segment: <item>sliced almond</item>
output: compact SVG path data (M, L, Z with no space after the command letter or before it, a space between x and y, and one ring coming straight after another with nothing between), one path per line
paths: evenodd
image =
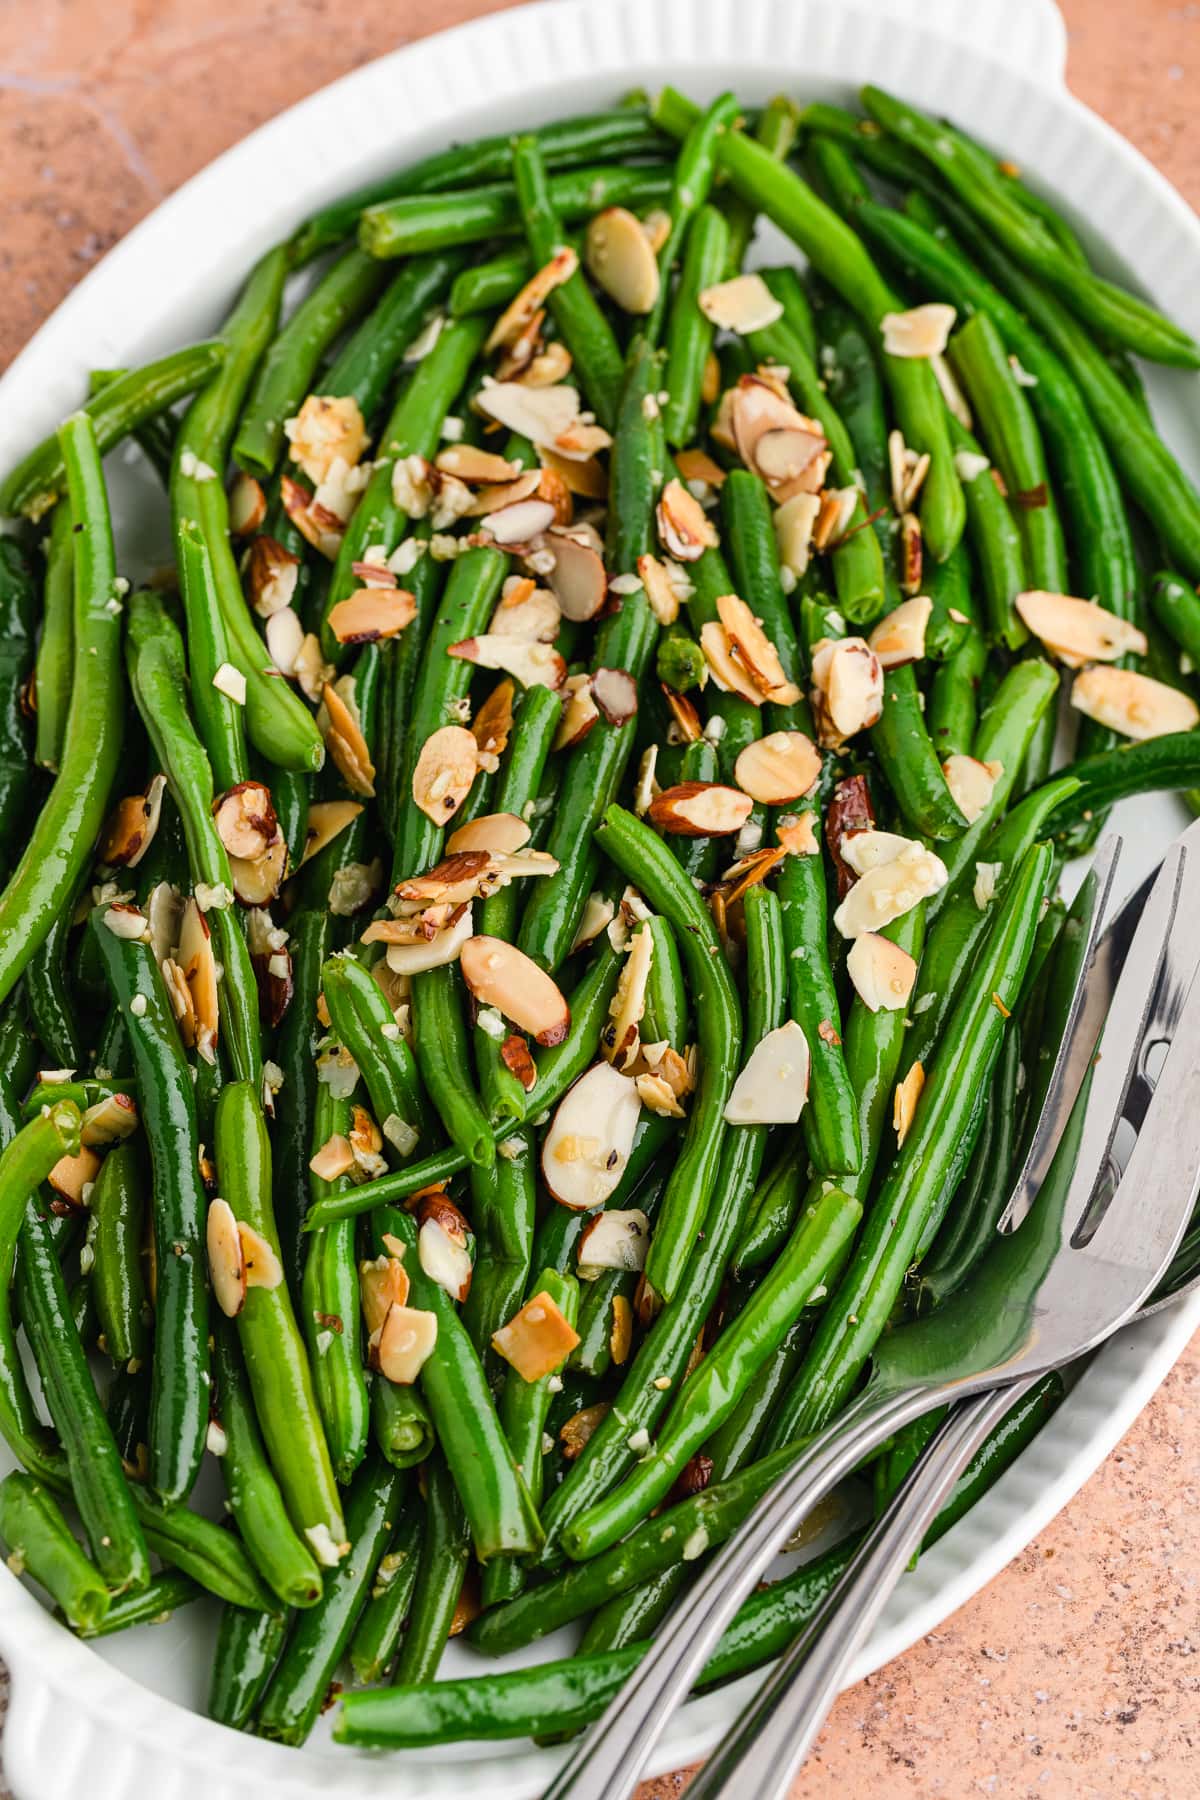
M771 292L761 275L747 272L701 291L698 297L699 308L703 315L718 328L744 335L763 329L777 322L783 315L783 306Z
M421 875L400 881L395 890L398 900L404 903L406 912L412 907L429 909L434 903L447 903L453 908L494 889L498 879L492 855L487 849L447 844L448 854L432 868ZM396 918L374 922L363 935L361 942L384 941L407 941L402 933L391 930L409 921ZM469 833L473 827L469 824L460 828L463 834Z
M927 358L940 355L945 351L950 333L955 323L956 313L952 306L940 303L927 303L903 312L889 312L883 315L880 324L884 354L906 359Z
M364 586L331 608L328 615L328 625L340 644L364 644L395 636L415 619L417 608L413 595L405 590Z
M151 943L156 962L160 964L176 946L183 908L183 898L179 890L168 882L159 882L150 890L145 909Z
M752 1051L735 1082L724 1111L726 1122L735 1125L796 1123L807 1099L810 1065L809 1049L803 1029L792 1019L764 1035Z
M983 813L990 802L996 781L1003 772L1002 764L995 762L984 763L970 756L954 754L943 765L943 772L952 797L969 824L974 823Z
M666 789L652 801L648 814L651 823L668 833L691 836L712 836L729 835L740 830L751 812L753 803L749 795L722 784L687 781Z
M358 402L353 396L332 396L308 395L298 415L284 422L284 431L289 441L292 458L314 483L325 482L339 457L352 467L360 460L367 441L366 428Z
M80 1207L84 1205L84 1190L94 1184L101 1165L101 1159L94 1148L82 1145L77 1153L60 1158L51 1169L47 1177L48 1183L60 1202L69 1207Z
M1191 731L1200 721L1200 711L1190 697L1181 691L1133 671L1101 666L1083 670L1074 680L1070 696L1072 707L1129 739L1144 740L1171 733Z
M813 528L812 541L815 548L823 552L837 546L846 534L860 500L859 490L854 485L838 489L821 489L817 517ZM917 592L915 585L903 588L905 592ZM919 586L919 528L918 524L918 559L917 566Z
M260 483L251 475L244 471L239 471L231 484L228 501L229 529L234 536L248 536L257 531L266 516L267 506L266 495Z
M583 461L569 459L543 446L538 448L539 459L544 467L552 470L561 477L569 492L580 498L602 502L608 497L608 476L603 466L594 457ZM532 373L532 367L523 377L528 382ZM563 347L554 345L549 350ZM552 379L561 379L561 373ZM543 359L535 359L535 363Z
M614 918L616 910L614 903L608 896L594 890L588 897L570 952L571 955L595 940Z
M196 1021L196 1047L206 1060L213 1062L219 1026L217 967L208 923L194 898L189 898L184 905L177 959L189 992Z
M229 857L231 883L236 897L241 904L250 907L262 907L267 905L278 895L287 872L287 844L279 828L263 853L253 858Z
M504 484L513 480L521 473L520 465L510 461L498 453L472 444L451 444L442 449L436 456L434 466L437 471L454 476L458 480L471 486Z
M882 669L877 657L861 637L848 637L839 640L821 639L814 648L811 664L813 706L817 721L820 741L825 748L839 749L850 737L876 723L882 712L884 686Z
M536 587L534 583L513 579L513 597L503 596L490 622L489 636L505 636L552 645L559 631L562 615L558 601L552 590Z
M1029 591L1018 594L1014 604L1024 623L1059 659L1071 666L1095 662L1111 662L1126 654L1145 654L1148 646L1145 634L1134 625L1091 601L1045 591Z
M877 932L909 911L922 900L944 887L948 879L946 867L936 855L914 841L895 858L870 869L854 884L833 915L834 926L844 938L856 938L867 932Z
M707 548L716 548L719 543L718 533L699 503L679 479L673 477L663 488L656 510L657 531L660 541L671 556L683 562L696 561Z
M588 225L585 238L585 262L596 283L626 312L637 315L649 314L658 299L661 281L657 258L640 220L624 207L610 207L593 216Z
M507 745L513 724L515 692L513 680L504 679L496 685L477 712L471 724L471 731L477 744L481 767L494 770Z
M332 681L336 672L332 664L327 663L322 654L320 640L313 632L303 635L299 651L295 655L292 671L306 697L314 704L320 702L325 685Z
M919 841L899 834L866 827L844 836L840 847L843 860L856 876L861 876L882 865L896 860L912 849Z
M925 655L926 634L934 603L928 596L915 596L903 602L874 627L867 642L883 670L893 669L920 659Z
M309 1170L322 1181L332 1182L349 1173L354 1167L354 1155L348 1138L340 1133L335 1133L321 1145L309 1160Z
M810 558L810 548L821 502L815 494L801 492L793 496L777 508L774 515L776 541L781 565L798 578L806 572Z
M582 1452L589 1440L611 1409L611 1401L598 1401L574 1414L560 1428L559 1437L565 1460L574 1461Z
M672 719L668 738L668 742L694 742L699 740L703 734L699 715L693 703L687 695L679 693L662 682L661 689ZM721 627L715 626L718 633Z
M637 571L641 579L652 611L660 624L667 626L674 622L678 615L680 606L680 597L665 565L656 557L650 554L644 554L638 558Z
M906 1007L916 981L917 963L909 953L879 934L868 932L855 939L847 956L847 971L858 995L871 1012L900 1010Z
M137 941L144 937L147 927L145 915L134 905L123 902L115 902L105 908L101 916L105 927L115 936L125 941Z
M385 1253L371 1260L364 1260L359 1263L359 1287L362 1312L369 1337L375 1338L375 1347L378 1351L378 1338L392 1305L404 1307L409 1299L410 1281L402 1259Z
M913 512L906 512L900 519L900 561L899 584L903 593L912 596L918 595L922 584L924 559L922 530L919 519Z
M811 855L820 853L815 827L815 814L809 810L796 817L789 817L780 820L776 830L777 841L787 855Z
M588 1221L580 1235L577 1251L577 1266L581 1280L590 1280L607 1270L639 1272L644 1268L650 1239L649 1221L644 1211L632 1209L606 1209Z
M586 1210L601 1205L617 1187L627 1163L636 1132L641 1105L634 1082L600 1060L573 1084L558 1106L542 1143L541 1160L543 1178L556 1201L575 1210Z
M610 1021L601 1034L602 1048L614 1067L624 1073L630 1073L640 1050L639 1027L645 1011L647 987L653 961L654 939L648 924L643 923L631 937L614 997L609 1007Z
M769 805L779 805L795 800L808 793L820 777L823 760L811 739L800 730L774 732L747 745L739 754L734 767L734 778L738 786L755 801Z
M525 1038L515 1033L506 1037L500 1047L501 1062L516 1077L526 1092L530 1092L536 1083L537 1071Z
M792 403L785 384L774 371L763 370L742 377L722 405L727 417L727 441L749 468L761 474L777 500L783 503L801 492L815 494L822 486L830 461L830 451L819 423L800 412ZM773 441L765 447L766 464L760 458L760 447L769 434Z
M139 1122L138 1109L133 1099L125 1093L115 1092L87 1108L83 1115L81 1130L81 1145L91 1148L105 1147L129 1137L137 1129Z
M516 382L496 382L485 379L475 398L474 405L487 416L511 431L528 438L534 445L564 454L558 440L576 424L580 410L579 394L576 389L567 385L532 388Z
M562 717L553 745L555 751L575 747L599 721L601 714L592 694L590 676L568 678Z
M283 1269L277 1252L264 1236L244 1221L238 1221L237 1229L241 1245L246 1287L274 1290L283 1283Z
M717 611L733 654L766 698L777 704L794 705L801 697L801 689L787 679L775 647L747 604L736 595L726 594L716 600Z
M896 1133L898 1146L902 1146L914 1120L918 1103L925 1083L925 1076L922 1064L918 1061L913 1063L906 1076L895 1087L893 1099L893 1126Z
M347 785L354 792L369 798L374 795L375 768L363 734L354 695L354 676L343 676L335 683L326 682L321 696L328 722L324 738L326 748Z
M214 799L212 809L218 835L229 856L251 860L264 854L276 836L278 824L269 789L260 781L243 781Z
M710 620L701 627L699 643L709 669L718 686L724 691L737 694L757 707L763 705L764 693L735 656L726 630L718 621Z
M561 1367L581 1340L548 1291L540 1290L503 1326L494 1333L491 1340L493 1349L527 1382L535 1382L552 1374Z
M641 219L642 228L656 256L669 239L671 228L671 216L664 208L654 208Z
M529 824L513 813L494 813L480 816L459 827L447 840L447 850L453 853L468 851L510 853L520 850L529 840L531 833Z
M405 1305L392 1305L382 1327L375 1354L380 1373L394 1385L412 1385L436 1346L438 1327L437 1314Z
M638 710L637 685L630 673L620 669L603 667L595 670L591 678L592 696L608 724L619 728L634 718Z
M301 484L284 475L280 480L280 497L289 520L313 548L330 561L336 559L344 531L343 522L335 513L319 504L312 493Z
M677 1095L671 1085L663 1075L655 1072L638 1074L635 1078L639 1098L647 1109L661 1116L682 1118L686 1115Z
M566 679L567 666L563 658L551 645L516 637L491 633L463 640L447 647L447 654L489 669L506 671L527 688L538 685L556 689L561 687Z
M494 1006L502 1015L545 1047L562 1042L570 1026L569 1006L552 978L514 945L490 936L474 936L464 944L461 954L462 977L479 1005Z
M229 1318L236 1317L244 1305L247 1281L242 1242L237 1219L226 1201L218 1197L209 1202L206 1225L206 1240L208 1264L214 1293L222 1312Z
M418 1213L418 1257L423 1273L458 1303L465 1301L470 1289L473 1273L471 1238L464 1217L444 1193L439 1191L429 1195L420 1202Z
M527 281L497 320L484 346L485 354L512 345L553 291L572 277L578 268L578 256L571 247L563 247Z
M106 822L97 851L98 861L110 867L136 867L144 856L158 828L166 778L160 774L154 777L144 793L127 797L120 801Z
M596 616L603 606L607 595L607 576L602 557L594 547L572 532L554 527L537 547L552 554L554 562L545 579L556 597L564 617L574 622L584 622Z
M348 800L314 801L308 809L305 844L298 866L303 865L322 850L363 811L361 804Z
M448 964L458 958L464 945L472 935L472 908L468 905L455 920L443 930L437 932L432 939L408 943L389 943L386 954L389 969L396 975L411 975Z
M737 860L722 876L719 886L726 908L730 907L752 887L761 883L787 852L781 844L777 847L765 846Z
M437 825L445 825L467 798L478 769L478 748L475 737L465 727L448 725L432 733L422 747L412 776L412 796L417 807Z
M299 617L289 606L273 613L266 621L264 635L272 665L283 675L290 677L297 674L298 664L305 645L305 634ZM313 641L320 646L314 634ZM322 679L326 678L322 666Z

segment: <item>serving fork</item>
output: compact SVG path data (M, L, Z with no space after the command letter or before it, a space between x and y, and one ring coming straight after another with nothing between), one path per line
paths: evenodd
M868 1383L833 1422L806 1445L678 1606L634 1675L582 1740L546 1793L549 1800L617 1800L632 1789L669 1717L691 1687L712 1647L783 1542L817 1501L895 1431L937 1407L982 1395L964 1422L961 1409L944 1430L957 1455L985 1415L991 1424L1013 1404L1016 1387L1082 1355L1130 1319L1164 1274L1193 1209L1200 1166L1200 983L1192 983L1198 946L1189 935L1200 912L1200 825L1168 851L1157 873L1099 936L1118 846L1106 847L1076 909L1079 979L1040 1123L1002 1223L1008 1224L968 1283L927 1318L894 1331L877 1346ZM1142 1125L1119 1180L1106 1180L1118 1127L1130 1098ZM769 1776L781 1753L764 1705L758 1727L764 1748L755 1765ZM1165 1056L1148 1098L1150 1064ZM748 1788L756 1796L775 1791L768 1782Z

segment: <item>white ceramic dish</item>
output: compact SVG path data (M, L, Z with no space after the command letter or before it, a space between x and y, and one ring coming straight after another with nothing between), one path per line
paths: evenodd
M629 86L671 79L702 100L727 85L753 101L784 87L802 96L847 99L862 80L877 80L935 110L947 110L1054 193L1105 263L1139 283L1188 328L1200 336L1200 224L1161 176L1062 86L1066 34L1052 0L845 0L835 8L812 0L569 0L502 14L412 46L360 69L270 123L188 183L117 247L47 322L0 383L0 466L6 466L78 401L89 367L124 365L214 327L255 254L322 201L449 141L605 104ZM230 1734L192 1710L203 1704L216 1608L192 1607L164 1626L89 1648L56 1626L27 1587L0 1569L0 1649L13 1677L3 1744L4 1771L19 1800L124 1800L134 1792L239 1800L252 1796L373 1796L397 1791L447 1797L468 1783L481 1800L515 1800L542 1790L557 1756L522 1744L456 1748L405 1759L373 1759L338 1750L321 1729L301 1752ZM1200 1322L1200 1299L1126 1333L1096 1360L1049 1427L988 1496L901 1584L854 1674L858 1680L936 1626L1002 1568L1081 1486L1132 1422ZM658 1768L678 1767L708 1750L753 1686L753 1678L687 1706L660 1745ZM1123 886L1131 886L1184 821L1181 809L1165 799L1127 809ZM1185 380L1153 374L1150 387L1162 427L1193 472L1200 472L1200 427L1185 405ZM467 1673L481 1664L455 1644L442 1673ZM121 473L117 505L126 525L138 496ZM124 532L127 561L158 546Z

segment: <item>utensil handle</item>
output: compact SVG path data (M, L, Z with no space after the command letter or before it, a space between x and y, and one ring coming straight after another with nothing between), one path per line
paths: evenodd
M813 1506L893 1432L940 1404L946 1396L940 1387L881 1392L868 1387L800 1455L765 1494L737 1532L726 1543L672 1613L642 1663L583 1738L546 1793L545 1800L620 1800L632 1791L657 1740L699 1674L718 1638L782 1545Z
M807 1756L861 1646L866 1641L904 1569L971 1458L1001 1418L1033 1383L1033 1379L975 1397L957 1407L938 1433L895 1501L867 1536L847 1570L814 1619L787 1652L693 1782L688 1793L698 1800L754 1795L756 1800L780 1800Z

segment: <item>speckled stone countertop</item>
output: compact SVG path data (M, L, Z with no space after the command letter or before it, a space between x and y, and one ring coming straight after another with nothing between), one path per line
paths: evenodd
M806 1800L990 1795L1051 1800L1183 1800L1200 1789L1200 1349L1198 1339L1122 1444L1047 1531L983 1592L920 1644L841 1699L795 1791ZM374 54L498 6L489 0L275 0L187 0L4 0L0 7L0 365L7 362L70 287L103 252L181 181L268 116ZM1119 8L1110 0L1063 0L1070 31L1069 81L1074 91L1152 158L1195 205L1200 205L1200 4L1150 0ZM667 1800L686 1784L685 1774L647 1785L640 1800Z

